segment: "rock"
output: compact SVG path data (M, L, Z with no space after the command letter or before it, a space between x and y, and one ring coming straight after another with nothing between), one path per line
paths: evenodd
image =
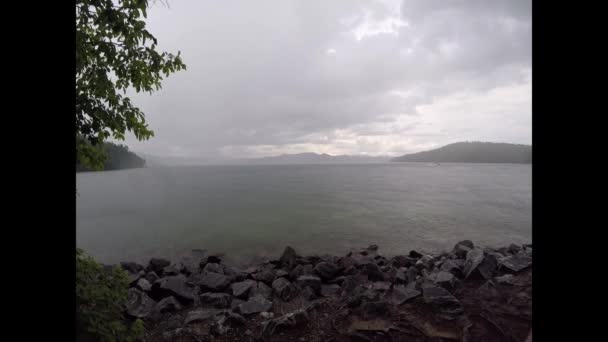
M217 254L213 255L211 255L207 256L206 263L221 263L221 256Z
M252 298L254 296L259 295L267 299L271 299L272 293L272 289L268 286L265 284L261 282L256 282L250 289L248 298Z
M414 258L402 255L397 255L399 256L395 256L392 260L394 266L398 268L401 267L409 267L413 266L416 262L417 260Z
M504 267L514 272L518 272L532 265L532 259L530 256L523 253L518 254L509 256L502 258L498 261L499 267Z
M289 275L290 274L286 271L281 269L279 271L278 269L275 273L276 278L284 277L288 277Z
M416 259L418 259L422 257L423 255L414 250L411 250L409 254L409 257Z
M445 271L440 271L430 275L427 279L436 284L446 289L450 290L454 289L455 282L455 278L453 274Z
M161 300L156 304L155 311L161 314L178 311L182 308L179 302L172 296L168 297L166 297Z
M384 281L385 279L385 275L381 271L377 265L372 263L368 263L370 264L366 264L363 268L362 273L363 274L367 275L369 280L372 281Z
M136 318L145 318L151 314L156 304L156 302L146 294L138 289L134 288L129 288L128 293L126 304L126 311L129 316Z
M443 318L451 320L464 313L461 303L445 289L439 286L432 284L426 283L422 285L423 297L425 302L435 307L440 313Z
M269 285L271 285L275 278L276 278L275 273L275 271L267 267L257 272L252 275L253 279L263 282Z
M246 323L246 319L238 314L227 311L221 313L219 319L214 323L210 327L210 332L215 335L224 335L234 328L244 326Z
M332 263L328 262L320 262L314 267L314 271L319 275L321 279L326 280L332 279L336 274L338 271L338 269L336 265Z
M171 264L163 268L162 272L163 276L168 276L177 275L181 273L182 269L183 268L179 265L175 264Z
M493 278L496 283L506 285L516 285L516 282L513 274L503 274L505 275Z
M366 301L362 303L360 308L360 312L363 318L372 318L381 316L385 315L388 311L388 307L387 303L383 300L378 300L376 301Z
M178 266L182 274L189 275L200 270L200 259L196 259L192 257L181 257L178 263Z
M156 258L151 258L149 262L147 267L146 270L148 272L152 271L159 275L162 275L162 272L164 268L170 265L170 261L166 259Z
M313 266L309 264L305 265L297 265L290 273L290 279L295 280L299 277L305 275L312 275L313 273Z
M155 272L151 271L152 272L148 272L145 277L149 282L151 284L152 284L157 280L159 279L158 275Z
M403 267L402 267L398 269L397 269L393 278L393 282L396 284L407 284L408 280L407 274L406 273L407 269Z
M307 286L300 291L300 296L305 299L305 300L310 301L314 300L318 298L318 296L315 292L311 287Z
M230 307L231 299L232 299L230 295L225 293L217 293L207 292L200 295L200 300L203 305L209 305L213 307L223 309L221 308L226 308Z
M470 249L474 249L475 247L472 241L468 240L462 240L455 245L454 249L455 249L459 246L464 246Z
M274 313L270 312L262 312L261 311L260 316L265 319L270 319L274 318Z
M255 295L245 302L239 305L238 309L241 314L248 315L265 311L269 311L272 306L272 302L260 295Z
M466 246L467 245L457 244L454 249L453 252L454 255L458 258L462 259L466 258L466 255L473 249Z
M293 268L297 263L297 256L295 251L292 247L288 246L287 246L283 252L279 260L282 266L289 270Z
M406 273L407 281L407 283L416 281L416 279L419 273L417 268L415 267L409 267Z
M333 285L321 285L321 295L325 297L331 297L339 294L341 290L340 286L336 284L331 284Z
M456 261L452 260L445 260L441 265L440 270L452 273L454 275L459 278L463 278L464 274L460 265Z
M469 277L476 268L481 264L484 259L484 254L483 250L482 250L478 248L472 250L467 253L466 259L464 267L464 271L465 279Z
M233 295L233 296L244 299L248 297L249 292L252 287L256 285L256 281L247 279L243 281L234 283L230 285L231 291Z
M268 336L284 330L305 326L309 321L309 317L307 311L303 309L300 309L269 321L265 324L261 334Z
M516 254L523 249L519 246L513 243L511 244L510 244L507 250L510 254Z
M339 276L327 282L329 284L333 284L342 285L346 277L344 276Z
M492 254L487 254L477 268L478 272L482 275L482 277L486 279L490 279L494 277L498 266L497 258Z
M393 288L389 297L389 302L394 305L400 305L420 295L422 293L415 288L415 282L410 282L407 286L401 285L397 285L393 286Z
M204 266L203 271L204 272L210 272L220 274L225 274L224 269L224 268L221 264L215 263L208 263Z
M210 319L215 316L218 312L218 310L216 309L199 309L188 312L184 321L184 325L188 325L194 323L201 323L206 321Z
M191 303L194 299L195 289L186 284L186 276L179 274L181 275L164 277L153 283L151 293L154 299L160 299L171 296L175 297L182 303Z
M203 272L200 281L197 285L201 286L201 289L205 291L218 292L225 290L230 284L230 278L227 276L222 274L211 272Z
M150 292L152 287L149 281L145 278L140 278L137 282L135 286L139 289L145 292Z
M120 264L121 268L127 271L135 274L139 274L140 271L144 271L144 267L141 265L134 262L120 262Z
M424 255L416 262L415 266L420 270L425 269L429 270L433 268L434 265L433 260L433 256L429 255Z
M145 277L145 275L144 271L142 271L138 273L134 273L127 271L126 270L127 275L127 279L129 286L134 286L137 282L137 281L143 277Z
M321 280L319 277L310 275L304 275L297 278L297 284L302 288L306 287L307 286L311 287L316 293L320 293L321 287Z
M272 282L272 287L274 291L281 299L285 301L289 301L289 300L297 295L298 290L295 285L288 280L284 278L278 278Z
M232 298L231 305L231 310L236 311L238 310L238 306L246 301L243 300L238 298Z
M347 293L351 293L355 290L359 283L359 282L356 276L350 275L351 276L346 276L341 286L343 292Z
M372 290L377 291L387 291L390 289L391 285L391 283L389 282L382 281L379 281L372 283Z

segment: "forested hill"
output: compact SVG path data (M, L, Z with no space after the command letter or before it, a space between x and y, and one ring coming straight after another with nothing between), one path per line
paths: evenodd
M528 145L503 143L481 142L458 142L441 147L437 149L410 154L395 158L390 161L397 162L456 162L479 163L532 163L532 146Z
M146 166L145 159L130 151L127 146L115 144L110 142L105 142L104 145L108 157L104 164L103 170L115 170L137 168L141 168ZM76 172L91 171L82 165L77 165Z

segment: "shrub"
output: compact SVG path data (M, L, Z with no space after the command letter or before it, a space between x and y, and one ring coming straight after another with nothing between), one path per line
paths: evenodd
M143 322L139 319L131 323L123 316L128 290L128 278L126 272L116 265L111 269L106 269L78 248L76 254L76 301L77 335L89 337L101 341L133 341L142 340L144 329Z

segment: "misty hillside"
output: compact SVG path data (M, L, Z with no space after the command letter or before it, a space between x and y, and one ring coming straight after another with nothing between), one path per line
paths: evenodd
M441 147L437 149L410 154L395 158L390 161L397 162L456 162L479 163L532 163L532 146L529 145L517 144L482 142L458 142Z
M388 157L357 156L345 155L341 155L333 156L328 154L306 153L301 153L297 154L286 154L278 156L244 159L239 160L234 162L246 164L325 164L349 164L372 163L380 163L387 162L391 159Z
M104 147L107 153L107 159L104 164L103 170L116 170L146 167L146 161L136 154L130 151L126 145L119 145L109 142L105 142ZM77 163L76 170L77 172L90 171L89 169Z

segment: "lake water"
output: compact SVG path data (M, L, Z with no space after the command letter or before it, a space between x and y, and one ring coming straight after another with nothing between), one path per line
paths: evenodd
M381 253L388 256L414 249L435 252L450 248L459 240L468 239L487 247L531 242L531 165L499 164L460 164L392 163L366 165L202 166L137 169L77 174L77 245L104 263L113 263L124 260L146 262L151 257L178 258L196 248L225 253L238 263L262 256L278 257L286 245L291 245L300 253L345 253L352 248L361 248L373 244L379 245Z

